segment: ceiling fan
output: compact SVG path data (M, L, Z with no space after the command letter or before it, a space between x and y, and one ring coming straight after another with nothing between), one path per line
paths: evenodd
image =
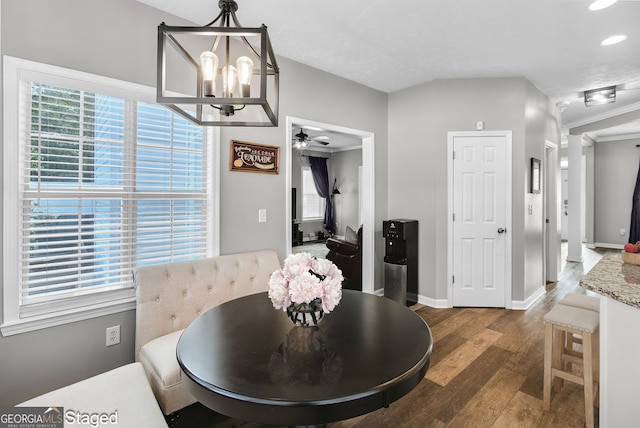
M300 128L299 133L295 134L293 141L294 142L293 147L297 149L304 149L308 147L311 142L316 143L325 146L329 144L328 138L330 137L322 136L314 138L310 138L308 134L305 133L303 128Z

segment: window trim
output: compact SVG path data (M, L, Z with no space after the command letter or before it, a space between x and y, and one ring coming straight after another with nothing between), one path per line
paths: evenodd
M27 80L86 90L148 103L155 103L155 88L83 72L8 56L3 56L3 177L4 181L3 200L3 258L2 321L0 331L3 336L7 336L135 309L136 301L134 287L104 292L86 296L79 306L69 307L63 303L49 310L45 309L31 316L20 316L18 269L19 263L19 239L17 224L20 218L18 163L21 147L16 144L7 144L7 142L20 140L20 132L27 132L26 128L20 131L20 86L22 81ZM207 199L211 240L207 244L207 255L214 256L219 254L220 158L220 128L203 128L208 144L211 172L211 193Z

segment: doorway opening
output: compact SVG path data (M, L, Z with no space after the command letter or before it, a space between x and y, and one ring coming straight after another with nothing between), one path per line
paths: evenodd
M299 236L294 237L294 232L298 234L300 228L295 226L293 211L294 204L293 179L293 159L304 156L304 151L312 149L317 152L322 152L322 148L331 146L331 135L335 136L342 135L347 140L356 140L361 143L362 155L361 183L359 191L358 214L362 227L362 292L373 293L375 289L374 282L375 262L374 257L375 221L374 136L372 132L344 127L291 116L287 116L286 121L287 128L285 149L286 157L285 167L286 175L286 232L287 254L292 252L294 239L298 240ZM319 142L327 140L315 135L315 139L311 137L314 128L330 133L328 146ZM302 149L294 148L294 144L300 139L300 131L309 138L307 147ZM340 177L334 177L330 184L339 188L340 182ZM341 235L341 230L345 230L346 225L341 225L338 216L338 227L336 234ZM295 192L296 204L302 195ZM311 232L307 232L309 241L315 235ZM303 243L305 237L303 232Z

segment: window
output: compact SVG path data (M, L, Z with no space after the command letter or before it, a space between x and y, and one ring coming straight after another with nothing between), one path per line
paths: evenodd
M302 212L303 220L316 220L324 218L325 206L325 200L319 196L315 187L313 176L309 166L302 166L302 191L303 195L302 204Z
M58 319L52 325L134 307L135 298L132 286L132 270L137 266L199 258L209 255L213 238L211 228L213 214L208 196L212 191L210 133L162 107L147 101L153 90L113 80L10 58L5 64L5 74L15 78L16 89L5 95L17 114L5 122L5 182L12 189L4 192L5 227L4 232L4 309L3 334L30 330L38 327L16 325L33 324L45 317ZM38 73L43 67L50 73Z

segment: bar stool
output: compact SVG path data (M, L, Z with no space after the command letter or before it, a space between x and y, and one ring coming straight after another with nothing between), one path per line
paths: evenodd
M590 310L599 313L600 303L600 299L597 297L574 293L567 293L564 298L557 303L560 305L571 306ZM574 343L577 344L582 344L582 340L581 337L577 337L573 334L567 332L566 339L567 347L572 347ZM567 363L568 371L571 371L571 364Z
M598 378L599 318L599 313L586 309L558 304L544 316L545 330L545 342L543 404L545 410L550 410L551 390L552 383L554 391L558 392L562 386L564 379L584 386L585 406L585 418L587 428L594 428L594 399L597 393ZM574 350L572 344L567 342L567 334L582 336L582 352ZM582 376L578 376L572 372L573 364L583 365Z

